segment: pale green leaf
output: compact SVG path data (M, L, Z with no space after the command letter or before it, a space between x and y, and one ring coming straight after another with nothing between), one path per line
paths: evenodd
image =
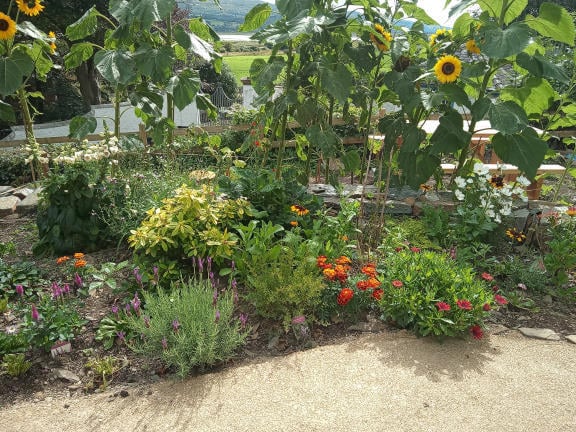
M69 52L64 56L64 64L67 69L75 68L80 66L84 62L91 58L93 54L94 49L92 44L88 42L84 42L72 45Z
M242 32L246 32L253 31L263 26L272 13L272 9L268 3L262 3L255 6L246 14L244 18L244 22L239 26L238 31Z
M543 36L549 37L557 41L565 43L571 46L574 46L576 34L575 25L571 15L562 7L553 3L545 2L540 7L538 17L533 17L532 15L528 15L525 20L528 26L529 26Z
M522 171L526 173L527 177L531 179L535 177L539 166L543 161L548 148L547 143L539 138L536 133L532 128L526 128L521 134L507 135L499 133L492 138L492 144L495 152L505 163L509 163L515 165Z
M83 16L74 23L70 24L66 29L66 37L71 41L82 39L92 35L96 32L98 24L98 17L100 14L97 10L95 6L94 6L85 12Z

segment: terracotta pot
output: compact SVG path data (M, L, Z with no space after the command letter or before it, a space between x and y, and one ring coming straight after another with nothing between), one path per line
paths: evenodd
M543 181L542 177L540 179L533 181L530 185L526 187L526 191L528 199L531 200L538 200L540 197Z

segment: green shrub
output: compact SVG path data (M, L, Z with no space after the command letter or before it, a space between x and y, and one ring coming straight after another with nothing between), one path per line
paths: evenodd
M18 377L22 375L27 372L33 363L25 359L25 354L6 354L3 359L2 366L6 373L12 377Z
M165 199L161 207L148 210L146 218L137 230L133 231L128 242L143 261L152 261L158 265L162 278L178 276L181 268L180 264L182 260L194 257L212 257L216 263L221 263L224 259L232 257L233 248L237 241L236 235L228 231L232 224L240 222L244 217L250 205L245 199L226 199L215 194L209 186L203 186L199 189L192 189L184 185L177 190L174 197Z
M152 359L161 359L168 367L175 367L177 375L183 378L195 367L204 368L229 360L246 339L247 331L239 318L234 316L234 297L231 290L216 292L208 280L193 279L186 283L174 284L168 292L160 289L155 293L143 292L144 308L139 315L133 314L127 318L129 328L141 338L135 338L129 345L134 351Z
M0 154L0 185L9 185L16 186L27 182L31 180L31 176L30 165L25 163L25 157L18 153L14 152L2 151Z
M3 331L0 331L0 357L8 354L22 352L26 351L28 347L28 343L26 339L22 333L12 333L8 334Z
M6 296L10 298L15 298L16 294L15 289L17 285L22 285L27 296L32 295L39 287L41 280L40 272L37 266L34 262L26 261L20 261L13 264L9 264L0 259L0 297Z
M417 247L410 250L404 250L388 255L379 267L382 275L384 293L379 303L383 318L402 328L412 329L417 335L456 336L470 330L477 339L482 336L483 321L491 309L494 299L493 293L480 278L476 276L472 268L461 264L440 253L429 251L420 251ZM505 303L504 298L498 297L498 301Z

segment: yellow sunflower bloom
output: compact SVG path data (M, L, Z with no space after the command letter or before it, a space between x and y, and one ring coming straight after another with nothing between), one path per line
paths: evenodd
M0 40L7 40L13 38L16 32L16 23L7 15L1 12L0 13Z
M480 49L477 45L474 39L471 39L466 42L465 46L468 52L472 53L473 54L480 54Z
M434 46L438 42L440 42L447 39L450 39L452 35L452 31L444 29L440 28L442 29L438 29L435 33L430 36L429 42L430 46Z
M385 52L389 50L390 46L390 42L392 41L392 37L391 33L385 30L381 24L375 24L374 28L376 32L380 35L380 38L373 34L370 34L370 39L376 46L379 50Z
M461 73L462 69L461 61L457 57L450 55L445 55L438 60L434 67L434 71L438 80L442 83L449 83L454 82L458 78Z
M16 0L17 5L19 10L23 13L29 16L36 16L40 14L43 10L45 6L41 4L43 0Z

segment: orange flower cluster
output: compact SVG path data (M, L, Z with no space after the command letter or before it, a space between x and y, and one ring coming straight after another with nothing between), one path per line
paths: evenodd
M381 283L377 278L377 272L376 267L374 263L366 263L361 269L362 273L368 276L368 279L358 281L356 285L359 290L364 291L368 289L373 289L372 296L376 301L380 300L383 294L383 290L380 289Z
M339 257L335 260L335 264L327 263L327 256L319 256L317 259L317 266L322 269L325 277L331 281L335 281L337 280L344 284L348 278L348 273L351 268L350 265L351 261L348 257L344 256Z
M87 262L84 258L85 254L83 253L78 252L73 255L74 263L74 267L78 268L86 266ZM56 262L58 265L63 264L72 259L68 256L63 256L58 258L57 258Z

